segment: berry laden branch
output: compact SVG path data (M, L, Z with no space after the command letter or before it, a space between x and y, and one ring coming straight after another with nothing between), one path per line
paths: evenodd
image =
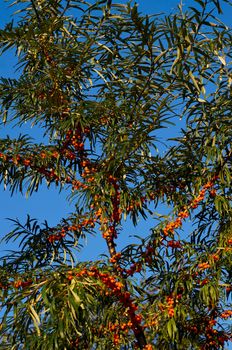
M61 228L60 233L53 234L48 237L48 241L52 243L57 240L64 238L67 231L75 230L79 230L83 227L88 228L93 228L98 220L103 230L103 236L107 242L112 242L114 250L110 252L110 261L113 265L117 276L104 272L100 272L95 266L89 269L85 269L76 273L73 270L68 273L68 280L79 277L86 276L99 279L107 288L123 305L128 311L128 315L130 319L127 324L115 328L114 337L114 344L118 345L120 341L119 331L125 328L132 329L140 349L152 349L151 345L147 344L144 334L144 330L145 324L142 324L142 316L136 313L137 307L134 303L126 287L126 279L135 273L140 271L144 260L149 265L152 260L152 256L155 250L150 242L142 256L142 260L135 263L129 269L125 270L120 267L120 263L121 253L116 253L114 241L117 237L116 229L112 231L111 227L115 228L119 223L121 219L121 212L119 208L119 203L120 193L116 178L109 176L109 182L114 188L112 197L113 207L112 212L110 217L106 219L100 207L91 219L83 218L78 225L72 225ZM162 231L160 241L163 245L169 236L173 236L176 229L182 225L183 220L189 216L190 210L196 209L200 202L204 200L207 190L211 196L216 196L216 191L214 187L219 176L213 176L211 180L204 185L197 196L183 209L177 215L177 219L166 224ZM229 339L225 334L215 333L213 320L206 326L205 336L211 345L216 345L215 334L217 335L217 342L222 344ZM165 303L160 304L161 311L166 310L169 318L174 317L174 308L181 296L181 294L167 296ZM15 288L23 288L30 287L32 283L31 279L23 281L17 279L13 282L1 286L3 290L12 286ZM181 248L180 242L172 240L168 240L166 246L175 249ZM202 262L197 265L199 273L211 267L210 264L206 262ZM226 319L231 315L231 310L225 310L219 317ZM190 332L203 332L203 329L191 328ZM208 281L204 280L199 282L201 286L205 285ZM212 259L216 261L220 258L215 254ZM99 198L96 196L95 200L97 208ZM119 275L121 280L117 280Z
M118 282L115 277L99 272L96 268L92 268L89 273L86 269L84 274L100 279L128 310L130 320L128 324L133 331L140 349L149 349L144 333L144 328L141 324L142 318L140 314L135 314L136 308L131 299L130 294L127 290L127 278L137 272L141 271L143 262L149 265L153 260L153 254L155 254L153 243L149 243L145 250L141 255L141 260L131 265L129 269L123 269L120 265L121 253L116 251L116 241L118 234L118 227L121 221L122 214L123 210L120 206L120 188L118 179L112 175L108 175L107 181L110 189L110 206L107 211L103 212L104 204L104 200L99 195L95 195L91 206L94 211L90 214L84 214L77 224L66 225L62 227L51 229L50 233L47 237L48 242L52 244L57 241L63 240L68 232L82 231L84 229L93 229L98 222L108 248L110 257L110 261L116 274L121 277L123 282ZM65 141L60 149L54 148L50 151L41 150L37 156L23 155L23 153L14 154L10 151L9 153L0 153L0 160L5 163L13 164L16 166L24 166L25 170L29 167L42 174L47 180L71 184L74 190L84 190L88 189L88 185L95 181L94 175L97 170L94 164L88 159L88 155L84 147L84 134L88 133L89 129L85 129L83 134L81 127L77 127L75 131L69 130L66 135ZM191 210L196 209L201 201L203 201L207 191L209 191L212 197L216 195L216 190L213 188L218 176L213 176L211 180L204 185L198 195L184 208L177 214L177 218L173 221L167 223L163 229L160 238L160 242L163 246L167 240L167 247L174 249L181 249L181 242L173 240L166 239L173 236L176 229L182 226L183 220L189 216ZM68 176L62 177L52 168L52 164L55 160L60 158L67 159L71 161L79 163L79 169L82 180L72 179ZM174 306L176 302L170 295L167 300L167 313L171 319L174 315ZM31 285L31 280L22 281L18 280L13 283L15 288L24 288ZM204 262L197 265L198 269L202 271L210 267L210 263ZM128 213L137 207L137 203L132 201L130 205L125 208ZM141 204L145 204L153 198L151 194L141 198ZM116 346L119 342L119 336L117 331L114 336L114 343ZM37 165L42 159L45 165ZM208 283L204 279L201 284ZM138 202L138 207L142 205ZM206 335L210 339L211 335ZM226 317L228 313L223 316Z

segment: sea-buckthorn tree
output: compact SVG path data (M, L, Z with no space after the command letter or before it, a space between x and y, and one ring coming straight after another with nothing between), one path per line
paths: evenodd
M9 50L14 51L17 61L17 78L1 78L0 88L1 128L16 125L21 135L17 138L7 137L0 140L0 178L2 187L30 195L44 184L60 191L67 190L75 209L54 226L49 225L49 218L41 225L29 215L26 223L14 220L14 230L4 236L5 243L18 242L18 249L1 258L0 277L1 307L0 348L25 350L118 349L204 350L225 349L231 339L232 243L231 181L232 101L232 32L219 18L225 5L228 10L230 1L208 0L195 0L194 6L187 8L180 6L170 15L143 15L136 4L102 0L88 4L82 0L17 0L18 12L15 19L0 30L0 46L2 55ZM90 241L92 235L103 236L109 255L99 255L98 261L85 261L78 259L78 249L86 236ZM135 226L142 217L151 226L149 230L142 229L137 239L128 237L128 222ZM26 122L42 131L43 141L38 142L23 134L23 126Z

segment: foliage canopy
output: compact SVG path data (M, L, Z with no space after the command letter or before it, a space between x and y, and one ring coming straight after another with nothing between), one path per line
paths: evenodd
M16 228L4 237L6 242L19 241L19 249L1 259L0 276L2 319L0 334L2 349L36 349L40 350L71 349L165 349L169 350L204 349L223 349L231 338L231 305L232 277L231 144L232 32L218 17L222 12L222 3L217 0L195 0L195 6L186 10L180 5L174 14L144 16L133 3L119 4L104 0L90 3L80 0L17 0L20 9L15 19L0 30L0 48L2 54L13 49L17 57L18 78L0 78L0 102L2 126L15 125L20 129L26 121L43 132L43 143L38 143L27 135L0 139L0 181L13 192L18 191L30 195L44 183L61 191L69 189L75 210L52 228L47 221L42 225L29 216L25 224L13 219ZM76 250L81 249L81 240L91 234L102 235L108 248L108 255L96 261L79 261ZM150 224L150 231L121 250L117 250L117 237L127 233L123 229L126 219L136 225L141 216ZM168 215L156 214L164 204ZM164 134L167 127L173 132L173 138Z

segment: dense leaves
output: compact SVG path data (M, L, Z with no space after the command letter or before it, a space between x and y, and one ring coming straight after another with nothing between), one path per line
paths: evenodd
M40 129L39 143L26 134L14 139L10 136L0 140L0 182L13 193L17 191L30 195L44 183L52 189L69 191L75 210L52 228L47 221L41 225L29 216L25 224L13 219L14 229L3 238L8 245L12 240L18 242L19 250L2 257L0 270L1 310L2 320L0 334L2 349L148 349L180 350L189 349L223 349L232 338L230 319L232 315L231 302L232 283L231 188L232 137L231 128L231 85L232 81L231 58L231 30L216 17L223 12L223 2L196 0L195 5L186 10L180 5L174 14L165 16L158 15L144 16L133 3L121 4L103 0L95 2L47 0L19 1L15 3L19 10L14 20L0 31L0 46L2 54L13 48L18 60L18 78L0 78L0 99L2 127L15 125L22 131L25 122ZM102 234L108 248L108 255L96 261L79 262L78 250L82 248L82 238ZM117 247L117 238L128 234L124 228L126 219L136 226L141 217L150 225L150 230L138 237L120 251Z

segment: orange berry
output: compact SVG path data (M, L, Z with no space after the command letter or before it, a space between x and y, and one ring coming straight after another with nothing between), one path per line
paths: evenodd
M190 214L186 211L181 211L180 213L179 211L178 217L183 218L187 218L189 215Z
M19 280L15 282L14 285L15 288L20 288L22 285L22 281Z
M153 348L151 344L148 344L142 349L147 350L152 350Z
M52 154L52 155L54 158L58 158L59 157L59 153L57 151L53 151Z
M226 310L219 316L222 318L226 319L232 316L232 310Z
M208 263L200 263L199 265L198 263L198 268L202 270L206 269L210 267L210 264Z
M40 156L43 160L44 159L46 158L46 154L43 150L40 154Z
M218 261L220 259L219 255L215 254L213 255L212 256L212 257L214 261Z
M23 162L24 165L27 166L31 164L31 160L29 159L24 159Z
M209 281L206 277L201 283L202 287L203 286L209 282Z
M212 189L209 194L210 194L210 197L213 198L217 195L215 194L217 194L216 189Z
M168 311L168 313L169 317L173 317L174 316L174 312L175 313L173 308L169 308Z

